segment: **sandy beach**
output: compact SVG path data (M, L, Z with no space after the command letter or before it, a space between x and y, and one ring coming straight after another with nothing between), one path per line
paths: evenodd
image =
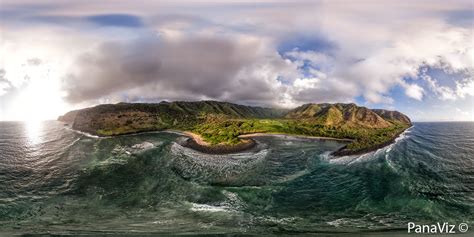
M204 146L212 146L211 144L205 141L204 140L201 135L188 131L184 131L186 132L182 132L183 135L191 137L197 144Z
M279 133L250 133L248 134L244 134L237 137L242 138L249 138L263 136L286 136L300 138L309 139L326 140L330 140L345 141L350 142L354 140L350 139L340 138L322 137L319 137L303 135L298 135Z

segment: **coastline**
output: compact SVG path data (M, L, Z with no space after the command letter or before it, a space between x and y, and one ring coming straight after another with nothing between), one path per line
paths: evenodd
M257 145L256 141L250 138L248 139L241 139L241 142L233 145L227 144L219 144L213 145L205 141L204 140L201 135L189 131L185 131L180 133L183 135L188 137L190 137L180 144L181 145L204 153L211 154L227 154L236 153L251 149ZM175 130L171 132L176 132Z
M181 133L183 134L183 135L191 137L194 141L196 143L201 146L212 146L211 144L205 141L204 140L201 135L188 131L185 131Z
M360 155L375 151L385 147L394 143L398 137L409 129L413 127L413 125L409 127L398 133L393 137L389 140L383 143L367 148L359 150L353 151L347 149L347 145L346 145L335 151L330 154L330 155L338 157L354 155Z
M253 137L274 136L287 136L306 139L325 140L329 140L347 142L355 141L352 139L344 138L318 137L305 135L278 133L253 133L243 134L238 136L241 140L241 142L233 145L225 144L220 144L212 145L204 140L201 135L188 131L183 131L170 129L162 130L147 130L137 131L114 135L106 136L97 134L97 135L85 132L66 126L73 131L92 138L103 138L116 136L129 135L154 132L166 132L179 134L188 137L184 142L180 143L180 145L208 154L228 154L242 152L254 148L257 144ZM403 133L413 126L413 125L399 132L399 133L386 142L364 149L354 151L348 150L346 145L337 150L332 152L331 155L337 157L353 155L359 155L378 150L391 144Z
M241 139L241 142L237 144L233 145L223 144L212 145L204 140L201 135L188 131L181 132L174 130L165 130L165 132L171 132L180 134L189 137L186 141L184 141L181 145L204 153L213 154L225 154L236 153L244 151L255 147L256 142L252 137L275 136L287 136L299 138L321 140L328 140L349 142L354 141L351 139L336 138L326 137L318 137L303 135L296 135L280 133L252 133L240 135L237 137Z
M294 134L276 133L250 133L248 134L244 134L237 136L240 138L248 138L266 136L287 136L299 138L308 139L323 140L327 140L344 141L349 142L353 141L353 139L343 138L322 137L303 135Z

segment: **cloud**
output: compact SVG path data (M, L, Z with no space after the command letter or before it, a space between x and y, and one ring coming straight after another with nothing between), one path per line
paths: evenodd
M447 22L456 25L468 27L472 27L472 22L474 14L474 8L473 10L472 7L469 9L451 10L444 13L447 15L446 18Z
M13 86L12 85L10 81L5 78L6 73L4 69L0 69L0 97L7 93Z
M31 59L27 59L27 64L31 66L37 66L41 64L42 62L42 60L38 58L29 58Z
M70 73L63 81L68 95L66 99L73 103L98 99L107 96L117 96L121 94L129 98L161 99L215 99L233 101L245 101L249 103L259 103L274 104L278 99L279 86L275 84L277 76L288 76L291 71L292 65L275 53L267 49L267 42L250 37L232 38L218 37L170 38L165 36L158 38L150 38L129 42L108 42L103 44L95 51L82 55L77 62L77 72Z
M456 98L457 98L455 93L454 90L446 86L443 86L439 85L437 81L428 75L424 74L420 77L427 82L429 87L436 95L440 96L441 100L456 100Z
M241 103L278 106L291 106L311 102L332 102L361 100L371 104L395 105L394 101L403 100L422 103L434 93L441 101L452 102L472 96L473 50L473 33L468 22L472 21L470 1L447 2L443 1L365 1L354 3L335 1L258 1L238 1L233 3L214 1L204 3L196 1L152 1L137 5L125 0L118 0L113 5L95 1L86 1L56 4L48 0L39 5L29 1L6 1L0 16L5 34L4 52L9 56L5 68L13 74L12 81L20 81L21 67L13 65L16 61L24 63L25 59L17 60L13 53L21 49L22 57L41 59L41 66L55 59L61 62L53 66L59 72L50 77L61 81L68 102L74 104L124 101L141 101L215 99ZM467 74L466 78L447 85L434 78L424 77L420 70L425 67L440 69L448 75ZM393 88L402 88L405 95L393 92ZM26 32L23 38L9 36Z
M466 79L460 82L456 82L456 96L457 94L460 98L464 98L467 96L474 96L474 79L472 78L468 79Z
M426 74L426 69L422 73L421 78L426 81L430 89L442 100L449 100L454 101L458 99L463 99L468 96L474 96L474 77L470 75L464 75L463 79L459 80L460 81L455 81L455 87L451 88L451 87L439 85L438 81L430 76Z
M417 100L422 100L424 92L424 89L419 86L420 85L412 84L408 84L404 87L406 87L406 91L405 92L407 96Z
M102 14L98 15L94 15L86 17L86 19L96 24L103 26L129 27L140 27L144 26L143 22L142 22L141 18L134 15L128 14Z
M131 42L107 42L95 52L91 52L78 59L78 72L71 73L65 81L69 102L98 99L106 96L136 98L143 100L184 98L191 99L206 98L266 104L332 101L349 101L358 96L362 96L370 103L394 103L389 90L398 85L405 89L405 94L412 99L421 100L426 92L420 85L407 83L404 79L417 79L420 67L437 67L449 72L458 72L470 67L471 44L472 32L457 25L449 25L449 21L439 17L439 9L413 4L386 3L392 8L381 7L385 4L337 4L327 3L309 4L295 3L290 10L299 13L294 19L285 13L288 5L276 2L252 8L238 8L239 12L248 12L244 21L235 18L236 11L219 4L226 16L213 11L211 15L184 13L167 5L169 12L149 17L150 26L157 31L162 39L156 41L139 35ZM231 40L235 37L250 38L269 45L262 47ZM312 11L313 7L325 7L320 16L315 16ZM441 93L444 98L449 98L449 89L439 88L437 93ZM441 3L440 8L451 14L452 7ZM87 85L80 85L85 78L92 81ZM149 90L168 91L158 95ZM312 30L304 27L309 24L313 25ZM268 24L269 20L279 24ZM246 85L240 85L240 81L245 81ZM190 60L196 57L200 60Z
M353 100L353 97L357 95L358 91L353 89L357 87L352 84L347 84L340 80L334 79L329 80L317 78L306 78L302 79L298 78L300 79L296 79L288 91L289 96L295 101L295 104L298 104L312 102L349 102Z
M12 107L16 107L10 103L18 96L18 95L22 87L15 87L11 81L6 77L7 73L5 69L0 69L0 121L9 119L9 114L12 109Z

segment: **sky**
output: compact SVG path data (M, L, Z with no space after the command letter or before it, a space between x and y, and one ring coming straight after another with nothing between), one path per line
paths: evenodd
M67 111L103 103L132 102L153 102L183 100L217 100L257 106L291 108L307 103L353 102L365 107L397 110L406 114L414 121L474 121L474 6L472 1L389 1L385 0L339 1L280 1L276 0L192 1L177 0L169 1L106 0L60 1L0 0L0 120L54 119Z

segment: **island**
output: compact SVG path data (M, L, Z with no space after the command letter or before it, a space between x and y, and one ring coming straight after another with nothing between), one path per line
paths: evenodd
M177 102L103 104L88 108L71 111L57 119L67 124L76 130L99 136L113 136L143 132L173 130L191 138L182 145L207 153L229 153L241 151L255 146L255 141L251 138L256 135L281 134L311 137L321 139L337 139L348 142L342 148L332 153L335 156L351 155L364 153L378 149L392 143L398 135L411 126L411 120L401 112L378 109L370 109L351 103L335 103L305 104L293 109L287 109L267 108L215 101L175 101Z

